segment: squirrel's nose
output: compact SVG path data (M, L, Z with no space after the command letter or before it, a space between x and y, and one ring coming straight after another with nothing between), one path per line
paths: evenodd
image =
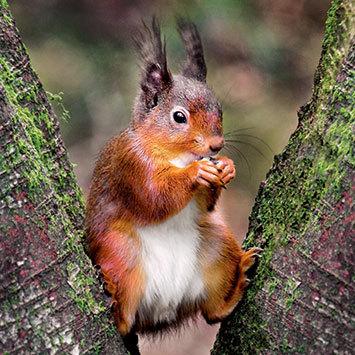
M222 138L218 139L218 141L215 141L209 145L211 146L209 147L212 153L216 153L220 151L223 148L224 144L224 140L225 139Z

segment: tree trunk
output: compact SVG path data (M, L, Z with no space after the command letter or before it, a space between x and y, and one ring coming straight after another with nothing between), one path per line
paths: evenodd
M1 282L0 295L0 353L90 353L102 351L111 354L126 354L120 338L108 317L109 311L104 303L95 272L81 246L82 226L84 209L82 195L78 187L59 132L58 121L48 101L45 91L31 67L25 47L22 43L5 0L1 0L0 5L0 237Z
M299 111L299 125L284 152L276 158L274 164L258 194L250 220L251 224L245 246L263 246L264 251L246 296L229 319L223 322L212 352L214 354L299 353L329 354L333 353L346 354L354 353L355 344L354 319L355 296L353 279L354 275L353 228L354 219L353 208L354 174L353 133L355 99L354 94L354 10L351 0L334 0L328 14L321 60L315 76L312 100Z

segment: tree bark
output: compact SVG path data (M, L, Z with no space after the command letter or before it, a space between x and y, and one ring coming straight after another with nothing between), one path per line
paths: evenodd
M328 14L321 58L315 77L313 96L310 102L299 110L299 126L283 153L276 158L274 164L258 194L250 220L250 227L245 246L260 246L265 248L246 295L231 317L223 322L211 354L297 353L334 354L349 354L354 352L355 343L354 318L355 297L353 280L354 270L354 207L353 203L354 175L353 132L355 99L354 94L354 15L353 2L334 0Z
M0 305L0 353L70 353L75 354L88 352L92 353L127 354L120 338L108 317L109 311L98 284L96 273L84 252L81 243L84 206L81 192L77 185L58 127L58 121L48 101L46 93L30 65L29 59L5 0L1 0L0 5L0 237L0 271Z

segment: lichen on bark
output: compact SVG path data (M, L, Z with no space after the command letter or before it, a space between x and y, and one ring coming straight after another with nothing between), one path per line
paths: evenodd
M276 158L274 164L258 194L250 220L251 224L245 243L246 247L257 245L264 248L255 276L245 298L230 318L223 323L212 353L217 354L286 353L327 353L332 352L351 353L355 341L351 319L354 315L354 292L351 277L354 271L354 258L351 242L351 212L353 208L354 163L352 127L354 123L354 71L353 6L351 1L334 0L328 13L321 58L316 74L312 100L299 111L299 125L283 153Z
M60 134L58 121L49 103L45 92L37 76L31 67L27 53L18 33L6 1L2 0L0 4L0 195L0 256L1 260L0 317L0 343L2 352L24 353L61 352L91 352L106 351L119 354L126 353L119 336L109 318L109 311L98 283L96 274L84 252L81 243L84 210L82 194L78 186Z

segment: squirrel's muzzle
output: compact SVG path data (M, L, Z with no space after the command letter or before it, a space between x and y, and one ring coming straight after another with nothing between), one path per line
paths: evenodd
M224 138L222 137L216 137L212 139L211 139L209 143L210 144L209 147L210 151L214 154L218 153L224 146Z

